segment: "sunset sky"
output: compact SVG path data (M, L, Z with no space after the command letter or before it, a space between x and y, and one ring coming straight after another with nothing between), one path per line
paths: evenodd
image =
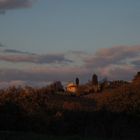
M0 0L0 87L10 85L26 84L40 86L44 85L49 82L59 80L65 82L72 81L78 76L82 82L86 82L91 79L92 74L96 72L99 76L99 80L105 77L111 80L121 80L119 79L127 80L131 80L136 73L136 72L140 70L140 0Z

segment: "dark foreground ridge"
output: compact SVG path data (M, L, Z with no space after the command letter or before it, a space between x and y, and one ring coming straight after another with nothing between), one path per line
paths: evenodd
M140 134L139 132L140 128L140 82L136 76L132 82L118 87L113 89L106 89L102 92L86 95L74 96L66 94L65 92L55 91L55 89L51 92L47 87L38 89L30 87L23 87L25 88L17 87L12 87L5 89L0 89L0 139L8 139L4 135L13 137L17 134L18 138L20 133L25 139L24 135L30 138L30 134L36 134L36 139L38 139L49 137L48 140L51 136L63 139L62 137L75 136L79 139L83 139L94 138L98 139L125 140L123 139L132 140L140 140Z

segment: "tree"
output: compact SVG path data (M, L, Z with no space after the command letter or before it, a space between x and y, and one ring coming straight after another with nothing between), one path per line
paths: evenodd
M134 76L133 82L137 84L139 84L140 82L140 72L136 72L138 73Z
M94 85L98 85L98 76L95 74L93 74L92 79L92 84Z
M77 79L75 81L77 86L79 86L79 78L75 78Z
M107 77L103 78L100 84L100 89L101 91L107 88L109 88L109 82L107 78L105 78Z
M62 83L60 81L56 81L54 82L48 86L48 89L51 90L49 91L53 93L54 92L63 92L64 90Z

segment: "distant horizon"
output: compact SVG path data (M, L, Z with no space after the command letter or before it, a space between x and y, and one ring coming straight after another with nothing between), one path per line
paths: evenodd
M9 82L0 82L0 89L8 88L13 87L18 87L16 88L21 87L25 87L27 86L35 88L41 88L49 86L52 84L54 84L56 82L61 82L61 83L65 89L67 86L67 85L71 83L76 84L75 81L76 78L78 78L79 80L79 85L83 85L87 84L92 81L92 74L89 80L88 78L88 81L81 81L80 78L78 77L72 78L74 79L70 81L71 80L67 81L59 81L61 80L49 81L50 82L45 81L40 83L40 82L38 83L34 81L30 82L32 81L25 81L17 80ZM97 75L99 84L101 84L105 78L108 82L118 81L122 81L132 83L134 78L139 71L133 76L134 77L130 80L118 79L111 80L106 77L105 77L101 79L100 75Z

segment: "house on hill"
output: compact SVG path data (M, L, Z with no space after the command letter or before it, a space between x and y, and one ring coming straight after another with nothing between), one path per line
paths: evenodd
M76 93L77 89L78 89L77 85L72 82L70 84L69 82L66 86L66 91L70 93Z

